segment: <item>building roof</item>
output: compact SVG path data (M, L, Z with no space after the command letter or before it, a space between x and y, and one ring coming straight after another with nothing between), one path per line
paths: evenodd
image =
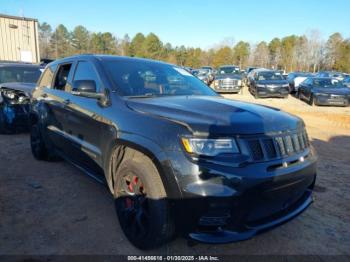
M6 18L18 20L31 21L36 21L36 22L39 20L32 18L23 17L17 16L13 16L2 14L0 12L0 18Z

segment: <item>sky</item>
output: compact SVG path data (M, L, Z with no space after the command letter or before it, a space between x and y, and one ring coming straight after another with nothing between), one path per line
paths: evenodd
M70 30L79 25L85 26L89 31L98 32L110 32L119 37L123 37L127 32L131 38L138 32L146 34L152 32L158 35L164 43L168 42L175 46L182 45L207 49L224 42L235 43L241 40L256 43L260 41L269 41L275 37L282 37L293 34L300 35L307 34L317 29L325 40L334 32L339 32L346 38L350 37L350 0L344 0L256 0L113 0L59 0L0 0L0 13L9 15L22 16L36 18L41 22L48 22L53 28L62 23Z

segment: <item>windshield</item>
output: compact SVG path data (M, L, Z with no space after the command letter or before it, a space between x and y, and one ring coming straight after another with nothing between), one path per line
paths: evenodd
M313 80L313 84L315 87L324 88L333 88L342 87L341 82L335 79L328 78L326 79L315 79Z
M259 82L261 80L282 80L284 79L281 74L282 73L276 72L261 72L258 74L258 78Z
M39 78L41 74L39 67L30 67L22 66L24 67L19 66L15 66L11 67L10 66L6 67L0 67L0 84L2 83L17 82L32 83L36 83Z
M219 71L219 74L239 74L241 73L238 67L220 67L218 71Z
M113 80L120 95L125 96L166 96L189 95L206 95L213 96L217 95L214 91L197 78L183 69L176 66L165 64L147 61L106 60L104 63L106 70Z

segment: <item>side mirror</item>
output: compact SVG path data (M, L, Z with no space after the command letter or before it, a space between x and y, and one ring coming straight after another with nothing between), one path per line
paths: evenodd
M96 84L94 80L77 80L73 82L73 91L79 92L96 93Z
M73 82L73 88L71 93L74 95L79 96L98 99L104 98L104 94L96 92L96 82L93 80L77 80Z

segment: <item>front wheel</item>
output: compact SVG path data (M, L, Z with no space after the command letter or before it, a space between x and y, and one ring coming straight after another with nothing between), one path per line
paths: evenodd
M120 224L124 233L130 242L139 249L149 249L154 248L163 244L170 240L174 235L174 228L166 193L160 176L152 161L148 157L141 153L127 148L128 153L124 154L124 158L117 169L114 172L114 189L115 205ZM111 160L115 162L118 157ZM111 166L118 166L116 163Z
M257 90L255 90L254 94L254 98L256 99L260 98L259 97Z
M311 93L310 97L309 101L308 101L310 106L314 106L315 104L314 97Z
M53 151L53 147L48 147L44 140L43 139L42 134L40 128L38 124L32 124L30 130L30 140L31 150L33 155L35 159L39 160L50 161L58 161L62 159L56 155Z

